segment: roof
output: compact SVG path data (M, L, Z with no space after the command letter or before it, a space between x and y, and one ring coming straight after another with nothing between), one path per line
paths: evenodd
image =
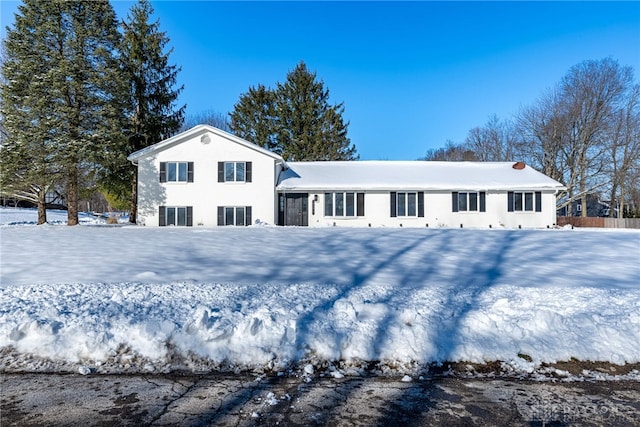
M388 190L398 189L435 190L528 190L547 189L562 190L565 186L528 166L518 163L525 168L515 169L514 162L453 162L431 161L331 161L327 162L288 162L289 169L282 173L277 186L277 190Z
M263 148L259 146L234 135L212 126L200 124L188 130L157 143L137 151L128 156L128 161L136 161L179 144L194 137L207 133L211 133L261 153L267 156L284 162L283 158L277 154Z

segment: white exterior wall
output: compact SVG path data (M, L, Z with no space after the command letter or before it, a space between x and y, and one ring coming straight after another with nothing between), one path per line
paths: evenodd
M309 192L309 226L392 227L440 227L459 228L460 226L474 228L504 227L509 228L542 228L551 227L556 224L556 200L554 191L542 191L542 212L507 212L507 191L486 191L486 212L452 212L452 191L425 191L424 200L424 217L390 217L390 191L367 191L347 190L344 192L365 192L365 215L361 217L324 217L324 191L315 191ZM418 191L398 189L397 191ZM318 200L314 201L316 195Z
M275 159L261 152L209 132L195 134L192 138L158 152L151 156L140 159L138 163L139 183L138 205L139 223L151 226L159 226L158 206L193 206L193 226L217 226L217 206L252 206L252 223L257 220L275 224L275 188L277 168ZM194 162L194 183L159 182L160 162ZM218 183L218 162L252 162L252 182L232 182ZM204 144L201 139L206 134L210 142Z

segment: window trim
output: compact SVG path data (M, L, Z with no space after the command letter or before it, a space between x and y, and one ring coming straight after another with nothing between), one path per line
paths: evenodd
M218 183L248 183L252 182L252 161L219 161L218 164ZM244 175L242 180L237 179L238 169L239 164L244 165ZM232 173L233 179L227 179L227 166L233 165L233 171Z
M193 226L193 206L159 206L159 226L174 226L181 227L186 226L188 227ZM184 218L184 224L179 224L180 214L180 210L183 210ZM174 209L173 214L173 220L171 224L169 224L169 211Z
M194 162L184 161L169 161L167 162L160 162L159 179L160 183L168 183L172 184L185 183L189 183L194 182ZM186 173L185 179L180 180L180 165L186 165L185 173ZM174 169L175 176L176 180L169 180L169 174L170 169Z
M407 190L408 191L390 192L390 217L409 218L422 218L425 216L424 207L424 192ZM415 194L415 215L400 215L399 209L400 205L399 198L404 194L405 208L404 213L408 212L410 197L409 199L408 195Z
M482 213L486 212L486 191L471 191L467 190L465 191L456 191L452 192L452 212L457 213ZM464 209L461 209L461 197L464 197ZM476 209L471 209L473 205Z
M531 191L521 190L519 191L509 191L507 194L507 211L515 213L538 213L542 212L542 191ZM528 210L528 201L532 202L530 207Z
M239 227L251 225L252 217L252 206L217 206L217 226L235 226ZM237 216L239 211L242 211L243 216L243 220L241 224L238 223L238 218ZM229 224L228 212L231 211L233 215L232 219Z
M347 191L333 191L331 192L324 192L323 201L324 201L323 216L329 218L355 218L365 216L365 192ZM339 207L341 205L341 213L338 215ZM339 199L339 195L341 203L338 203Z

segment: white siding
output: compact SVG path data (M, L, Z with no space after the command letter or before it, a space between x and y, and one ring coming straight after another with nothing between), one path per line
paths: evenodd
M324 192L312 191L309 194L309 226L374 227L428 227L471 228L497 228L501 227L512 228L542 228L551 227L556 224L556 204L555 191L542 191L542 212L508 212L508 200L507 191L486 191L486 212L452 212L452 191L424 191L424 217L391 217L390 191L364 191L365 209L364 216L344 217L325 217L324 212L325 203ZM398 189L397 191L417 192L417 190L408 190Z
M259 151L212 133L199 133L184 141L154 153L149 157L141 158L138 163L139 177L139 224L159 226L158 206L193 206L193 226L217 226L217 206L252 206L252 223L257 220L274 224L275 189L276 177L274 173L276 160ZM159 183L160 162L194 162L194 183ZM252 162L252 182L218 182L218 162ZM208 136L209 143L202 143L204 135Z

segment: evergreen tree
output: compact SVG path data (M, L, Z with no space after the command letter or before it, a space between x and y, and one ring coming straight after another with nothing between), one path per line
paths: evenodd
M0 164L0 185L4 195L19 199L23 196L37 203L38 211L38 224L46 223L45 195L58 177L59 169L51 160L54 154L53 139L54 135L50 130L53 105L46 100L53 98L53 83L56 65L45 44L46 34L56 27L51 3L28 1L19 7L14 26L7 29L7 35L3 47L2 79L3 83L0 88L2 120L5 132L1 149ZM35 200L31 199L27 194L34 194Z
M119 86L119 77L116 55L120 37L118 32L115 13L108 0L80 1L58 1L53 2L58 7L60 23L60 44L57 53L60 71L55 84L59 97L53 101L58 105L57 123L52 128L61 133L56 138L57 158L65 170L68 225L76 225L78 221L78 199L82 181L97 171L98 162L111 150L116 137L113 132L118 129L119 110L116 105Z
M278 144L275 128L275 96L274 92L268 89L263 85L258 85L257 88L250 87L248 93L242 95L239 101L235 106L234 110L230 115L231 120L230 125L231 130L238 136L279 154L282 154L282 146Z
M343 102L333 106L329 105L329 90L324 88L323 81L316 81L316 74L308 71L305 63L301 62L294 70L288 73L286 83L277 85L275 95L276 125L278 140L282 147L282 154L287 159L297 161L337 160L350 160L357 159L356 150L347 136L348 123L344 123L342 117L344 109Z
M49 1L25 0L16 17L15 27L8 29L5 45L7 56L3 71L8 83L2 88L3 112L9 141L3 149L3 166L11 177L19 177L38 192L39 222L44 221L44 194L59 178L64 180L69 225L76 225L78 221L77 198L82 179L96 170L97 153L104 149L110 138L109 125L113 123L113 110L110 104L114 97L114 83L117 79L114 57L118 36L114 12L108 1ZM15 164L21 160L23 165Z
M305 161L330 160L352 160L358 158L355 147L347 136L348 123L344 123L342 116L344 107L342 103L335 105L329 105L329 90L325 89L322 81L316 81L316 73L310 73L302 61L295 69L288 74L285 84L278 83L276 90L270 90L260 85L242 96L231 114L231 128L237 135L282 155L286 160Z
M127 84L125 98L128 115L125 126L127 137L126 145L121 153L121 158L115 159L111 166L111 172L107 185L112 193L131 193L130 213L130 222L135 223L137 210L137 169L126 161L126 155L160 141L176 133L180 128L184 119L185 106L176 108L174 104L183 88L174 89L180 68L169 64L169 56L172 50L165 52L165 48L169 40L165 33L159 30L159 21L149 23L154 10L148 0L141 0L132 7L126 21L123 25L124 32L120 50L123 77Z

